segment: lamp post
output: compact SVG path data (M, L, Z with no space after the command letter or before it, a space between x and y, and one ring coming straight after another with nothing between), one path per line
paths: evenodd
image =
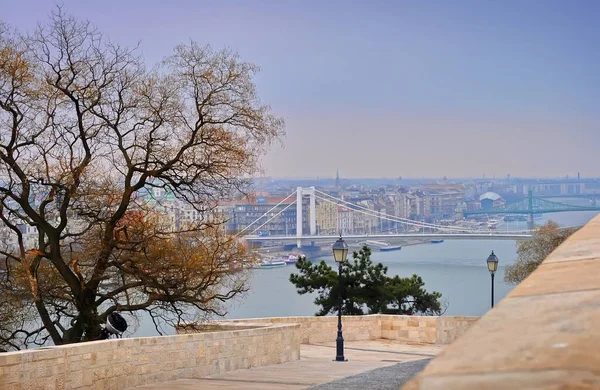
M343 343L344 341L342 333L342 318L341 320L342 312L342 264L346 261L348 252L348 246L342 238L340 233L340 238L335 242L332 249L335 260L338 264L338 328L336 342L336 357L335 361L346 361L344 354L344 347Z
M488 269L491 275L491 306L493 309L494 305L494 277L498 267L498 263L499 261L497 257L494 253L493 251L487 259L487 263Z

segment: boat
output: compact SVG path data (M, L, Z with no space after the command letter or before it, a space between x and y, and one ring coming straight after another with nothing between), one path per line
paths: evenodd
M385 247L381 247L379 250L383 252L392 251L400 250L403 248L400 246L383 246Z
M286 266L286 262L282 260L262 260L260 264L259 268L273 268L282 267Z
M442 239L433 239L435 240L431 240L432 245L433 244L442 243L445 241Z
M283 260L286 264L295 264L297 261L302 255L298 255L290 254L288 257Z
M487 224L488 228L491 229L496 229L497 225L498 225L498 221L494 220L490 220Z

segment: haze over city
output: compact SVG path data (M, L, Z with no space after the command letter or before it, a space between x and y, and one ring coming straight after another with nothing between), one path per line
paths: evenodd
M596 1L458 2L431 1L321 2L238 2L180 1L177 7L158 7L155 1L109 1L92 3L67 0L61 3L75 17L87 19L120 44L133 45L139 42L145 60L150 66L171 52L173 46L191 39L217 48L228 47L262 68L257 80L259 94L286 122L287 136L263 160L264 174L276 177L333 177L338 167L344 177L501 176L561 176L580 172L584 176L600 176L600 168L595 157L600 144L600 82L598 74L600 55L596 49L600 30L597 22L600 6ZM46 19L54 4L40 0L27 2L2 1L3 18L19 29L32 29L38 21Z
M600 30L596 22L600 7L595 1L457 2L378 1L366 3L328 2L222 2L182 1L175 7L159 7L152 1L61 2L75 16L89 20L119 43L133 45L140 41L146 63L153 64L169 53L174 45L191 39L218 47L228 47L262 68L257 80L260 96L286 119L287 136L262 160L265 175L296 177L333 176L339 167L345 177L446 176L516 175L523 176L554 176L567 174L600 175L595 153L600 146L599 113L600 94L598 72L600 57L596 48ZM51 11L53 5L45 0L19 3L3 1L4 18L19 28L31 29Z

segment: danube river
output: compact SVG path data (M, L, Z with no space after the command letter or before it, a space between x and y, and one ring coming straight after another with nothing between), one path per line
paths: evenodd
M490 275L487 269L486 260L492 249L499 259L499 268L495 282L495 294L496 302L503 298L514 286L504 284L504 268L516 260L516 241L480 240L447 240L443 243L406 246L399 251L387 252L373 252L372 257L374 263L380 262L388 267L388 275L410 276L416 274L421 276L428 291L439 291L447 306L446 315L481 316L490 308ZM314 297L307 295L299 295L294 287L289 281L289 275L297 270L293 265L281 268L250 270L250 290L244 297L229 304L229 311L225 318L243 318L285 316L307 316L314 315L318 308L313 304ZM590 220L596 213L592 212L568 212L564 213L546 214L542 220L535 220L538 225L548 220L553 220L563 226L581 225ZM152 323L142 319L140 326L134 331L134 336L147 336L156 334ZM508 230L517 229L517 223L510 223ZM332 256L321 258L334 265ZM518 228L522 229L526 228L526 223L521 222ZM499 226L498 231L502 231L507 226ZM165 329L167 333L172 333L172 329Z

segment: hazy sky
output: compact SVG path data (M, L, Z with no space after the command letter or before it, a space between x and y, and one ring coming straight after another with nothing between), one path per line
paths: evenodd
M580 172L584 176L600 175L600 0L434 1L169 1L132 0L68 1L61 2L71 14L91 21L114 40L127 44L140 42L145 59L150 65L171 52L173 46L191 39L218 47L227 46L239 52L242 58L263 68L256 81L263 101L270 103L275 113L285 118L287 135L282 149L277 144L263 162L266 173L278 177L333 177L337 167L343 177L493 176L560 176ZM54 3L46 0L16 1L0 0L0 18L19 28L28 29L46 18Z

